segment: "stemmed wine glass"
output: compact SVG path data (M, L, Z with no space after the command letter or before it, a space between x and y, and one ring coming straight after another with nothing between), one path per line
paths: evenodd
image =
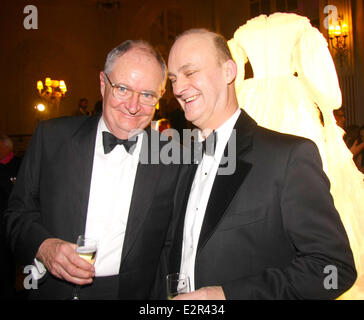
M94 239L85 237L84 235L79 235L77 241L77 246L76 251L80 257L92 264L94 264L97 250L97 241ZM79 295L80 285L75 285L74 287L72 300L80 300Z

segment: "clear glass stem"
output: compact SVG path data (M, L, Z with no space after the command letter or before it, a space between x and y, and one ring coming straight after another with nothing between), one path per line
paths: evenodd
M80 285L75 285L73 291L73 295L72 300L80 300L79 295Z

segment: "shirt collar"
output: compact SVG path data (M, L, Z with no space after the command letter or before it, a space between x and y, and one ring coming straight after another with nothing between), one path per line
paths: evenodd
M239 116L241 112L240 108L238 108L230 118L224 122L221 126L216 129L215 130L217 138L217 142L214 156L214 160L218 162L220 162L223 153L226 145L231 135L232 131ZM203 139L200 129L198 132L198 141L202 141Z

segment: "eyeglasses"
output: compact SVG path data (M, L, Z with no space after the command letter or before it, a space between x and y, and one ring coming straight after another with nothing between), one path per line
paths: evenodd
M140 104L141 104L154 107L157 104L160 97L155 95L154 93L146 91L136 91L123 85L117 84L113 84L110 80L107 74L105 72L105 75L110 84L112 88L112 93L115 98L119 100L128 100L132 97L133 93L137 93L139 96L139 100Z

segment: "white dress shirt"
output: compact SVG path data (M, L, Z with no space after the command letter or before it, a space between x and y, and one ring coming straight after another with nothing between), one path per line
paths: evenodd
M94 158L87 215L86 229L85 236L98 240L98 246L95 264L95 276L109 276L119 274L122 251L128 217L138 163L143 134L139 134L137 144L132 154L129 154L122 145L118 145L109 153L105 155L104 151L102 137L102 132L108 130L102 117L101 117L98 125L96 138Z
M238 110L223 124L218 128L215 131L217 135L217 142L214 156L205 154L198 166L196 172L190 193L186 211L184 228L182 252L182 258L180 272L190 276L191 291L195 291L195 280L194 276L195 264L195 260L200 233L207 205L218 168L226 145L230 137L236 121L240 114L240 109L236 109ZM200 142L202 137L200 132L199 137Z
M104 153L102 134L103 131L109 131L102 117L101 117L98 123L91 181L85 236L97 240L98 245L95 264L95 276L109 276L119 274L122 250L135 179L143 137L142 133L138 135L138 140L135 148L130 155L122 145L116 145L114 149L108 154ZM34 279L38 280L46 274L46 269L43 263L34 258L34 267L30 270Z

